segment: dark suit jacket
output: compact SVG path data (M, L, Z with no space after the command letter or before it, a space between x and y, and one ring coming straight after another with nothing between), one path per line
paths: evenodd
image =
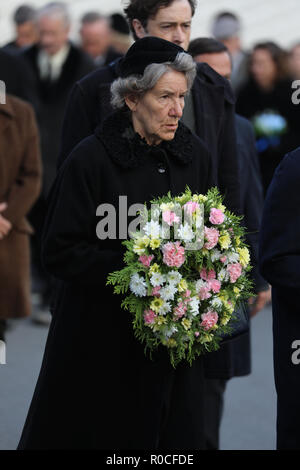
M43 183L43 195L48 194L51 185L56 175L56 161L59 150L59 146L62 123L68 96L71 89L75 82L93 70L95 70L95 66L92 60L83 52L78 48L71 44L70 50L62 69L60 77L55 81L50 83L40 78L37 60L39 49L37 45L24 50L22 54L30 68L33 74L39 103L37 117L41 138L41 145L44 174Z
M300 195L299 187L300 180L300 147L286 155L278 167L267 193L263 214L260 243L261 272L272 286L274 355L274 364L275 382L278 400L277 405L277 449L300 449L300 430L299 426L300 408L300 364L296 365L292 362L293 344L295 340L300 340L300 306L299 302L300 280Z
M258 160L255 145L255 139L252 125L243 117L236 115L235 118L241 191L242 212L244 216L244 225L248 231L246 241L249 246L250 250L252 268L252 276L254 283L256 292L264 290L268 288L268 284L259 273L258 260L259 231L263 205L263 193ZM206 377L210 378L215 378L228 379L235 376L243 376L251 373L250 338L250 333L247 333L221 346L219 351L208 354L205 358Z
M206 64L202 63L197 65L197 75L192 89L196 126L196 134L203 139L212 154L214 178L218 184L222 193L225 194L225 203L233 212L240 213L240 201L238 167L235 140L234 111L234 97L228 81L224 79ZM58 162L58 168L75 146L85 137L93 133L98 124L102 122L112 110L110 103L110 85L117 77L117 61L105 67L100 68L75 84L70 95L63 126L61 150Z

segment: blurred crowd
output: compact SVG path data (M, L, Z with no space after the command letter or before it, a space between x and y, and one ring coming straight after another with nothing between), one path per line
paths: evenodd
M78 33L79 42L70 41L71 19L67 6L63 3L55 2L36 9L28 5L20 5L14 14L15 34L14 39L0 49L0 80L6 84L7 99L6 104L0 103L0 132L6 125L7 120L15 120L15 132L6 143L0 140L0 237L3 241L0 250L0 263L2 267L0 291L9 302L0 304L0 339L4 337L6 319L25 316L33 313L32 319L38 323L48 325L51 319L49 308L52 296L53 281L43 268L40 259L41 233L46 210L46 201L57 171L57 161L61 147L61 132L69 96L74 84L86 75L100 67L108 65L126 53L133 41L127 19L119 11L107 17L99 11L88 11L82 16ZM213 18L210 38L203 38L200 31L194 31L193 36L199 36L191 41L188 51L197 62L206 62L221 75L230 81L236 97L236 112L252 123L254 134L253 148L265 195L275 170L285 154L300 145L300 134L297 127L300 110L292 103L293 81L300 79L300 42L293 45L290 50L285 50L273 41L258 42L251 50L245 50L242 43L242 22L233 12L222 12ZM14 237L7 239L7 246L2 245L12 227L14 217L13 208L19 218ZM2 155L9 150L12 157L8 164ZM30 234L30 250L27 241L18 234ZM245 201L252 189L244 185ZM31 294L28 286L31 276ZM243 127L243 120L236 124ZM258 181L254 180L253 185L260 185ZM266 296L262 300L262 307L266 301ZM240 146L247 147L245 140Z

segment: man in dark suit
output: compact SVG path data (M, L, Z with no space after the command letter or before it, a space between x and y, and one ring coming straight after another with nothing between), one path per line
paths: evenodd
M257 296L251 311L252 316L263 308L270 295L268 285L259 273L258 266L258 237L263 201L263 196L259 165L255 145L255 138L251 124L244 118L236 114L235 119L239 172L241 187L241 207L244 218L244 223L247 229L247 242L250 248L252 271L252 276ZM207 449L217 449L219 445L219 430L223 407L223 397L227 381L230 377L247 375L251 372L250 343L250 334L247 333L222 346L219 351L210 354L205 357L206 383L205 409L206 413L206 435ZM232 68L230 54L225 45L212 38L198 38L191 42L188 50L195 60L207 63L225 78L230 80Z
M39 38L38 44L24 50L22 55L31 69L34 78L38 101L38 108L37 119L40 132L43 169L43 183L41 196L30 214L30 220L35 229L36 242L33 248L33 253L36 259L36 265L38 276L42 282L42 308L47 312L50 297L49 282L40 263L40 251L39 242L46 209L46 198L56 174L56 161L59 150L59 144L64 113L69 93L74 83L85 75L95 69L93 61L82 51L69 42L70 20L68 11L65 5L61 3L50 3L37 12L37 23ZM41 320L48 315L40 314Z
M286 155L276 170L266 196L261 229L260 249L261 271L263 275L272 285L274 372L277 397L277 450L300 450L300 351L300 310L299 301L300 279L300 194L299 190L300 174L300 147Z
M15 39L3 47L9 52L17 52L24 47L28 47L34 44L37 40L36 15L36 10L32 7L28 5L20 5L14 13L13 18L15 26Z
M220 190L225 196L225 203L234 212L240 213L240 202L238 168L235 141L234 114L234 97L229 83L217 74L206 64L199 64L191 96L186 101L183 122L205 141L212 155L214 176L214 180L218 183ZM64 160L80 140L91 134L94 130L112 110L110 103L110 85L118 76L118 60L108 66L100 69L76 83L70 96L63 127L62 143L58 166L60 166ZM196 2L192 0L131 0L125 10L126 15L136 40L146 36L157 36L175 43L187 49L189 43L191 28L191 22L195 9Z

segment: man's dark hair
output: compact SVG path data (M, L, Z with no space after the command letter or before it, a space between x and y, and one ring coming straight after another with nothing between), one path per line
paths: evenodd
M81 18L81 24L89 24L94 23L102 20L106 18L101 14L99 12L93 11L92 11L85 13Z
M197 38L191 41L189 45L188 52L193 57L194 57L201 54L218 53L225 52L229 53L228 48L221 42L213 38L210 38L204 37L202 38Z
M134 37L134 39L138 39L133 28L132 23L133 19L137 19L141 22L142 26L146 29L147 23L149 18L154 17L157 13L159 9L168 7L172 4L174 0L131 0L128 4L126 8L124 8L124 12L127 18L130 27ZM196 8L197 0L188 0L191 7L193 17Z
M14 14L13 19L15 23L17 26L21 25L25 23L34 21L36 17L36 10L32 7L28 5L20 5L16 10Z

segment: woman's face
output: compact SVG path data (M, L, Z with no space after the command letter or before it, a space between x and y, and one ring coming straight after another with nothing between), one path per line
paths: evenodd
M161 77L153 88L140 97L137 96L127 97L126 102L132 113L133 129L143 137L149 145L157 145L163 140L172 140L177 129L179 120L181 118L184 106L184 98L187 92L187 81L184 74L171 69Z
M252 74L257 84L263 88L267 88L271 87L276 79L277 73L277 68L276 64L270 54L268 50L264 49L257 49L252 53L251 70Z

